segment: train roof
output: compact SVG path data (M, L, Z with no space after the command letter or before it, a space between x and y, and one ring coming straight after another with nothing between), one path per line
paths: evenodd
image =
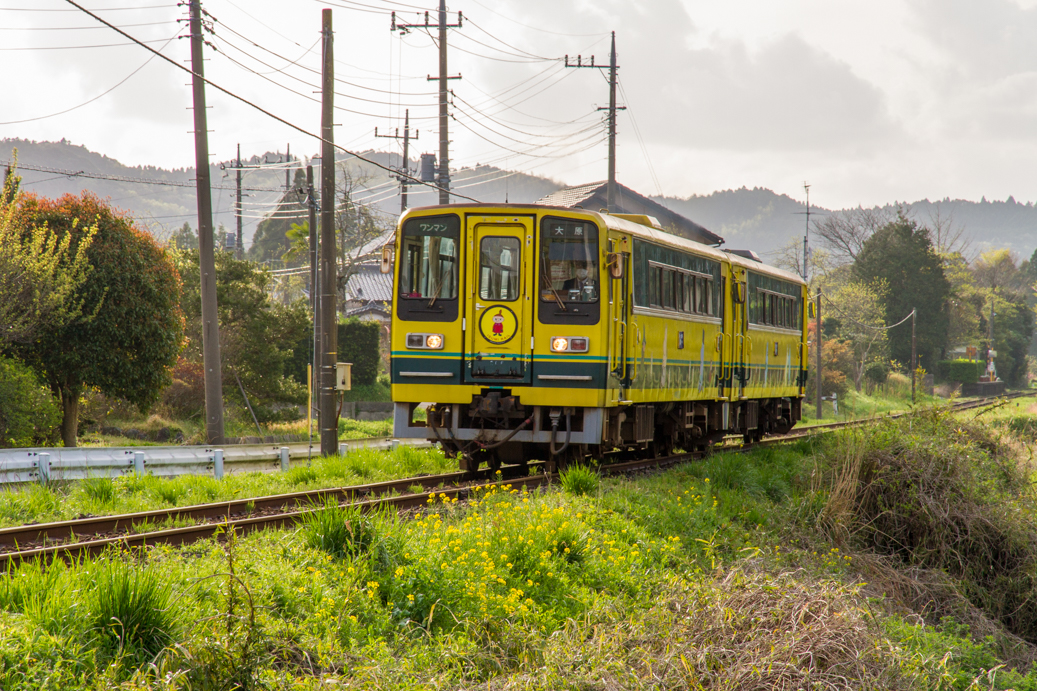
M609 228L626 233L645 240L686 249L721 262L727 262L754 272L771 275L798 284L804 284L802 277L797 274L745 257L712 247L665 231L653 217L633 214L613 214L566 207L535 204L524 204L475 203L469 204L437 205L411 208L400 219L400 223L409 215L416 212L473 210L477 213L507 213L512 210L531 211L556 211L568 215L585 217Z

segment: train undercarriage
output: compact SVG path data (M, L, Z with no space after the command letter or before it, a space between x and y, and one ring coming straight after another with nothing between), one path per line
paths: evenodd
M676 449L703 450L731 436L741 436L749 443L770 434L786 434L801 418L801 398L777 398L736 401L689 401L630 404L613 407L559 407L524 404L507 390L485 390L468 404L430 404L426 409L426 421L414 420L418 403L396 403L394 429L397 437L424 438L440 444L448 456L458 458L461 470L474 471L484 464L494 470L504 464L524 464L531 460L545 460L550 470L588 457L601 461L613 453L625 458L668 456Z

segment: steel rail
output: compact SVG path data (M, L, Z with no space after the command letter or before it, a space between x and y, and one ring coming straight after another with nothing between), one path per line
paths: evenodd
M179 545L210 537L232 528L244 533L293 525L315 509L302 508L331 498L363 510L389 506L401 510L425 506L430 492L450 498L466 499L471 492L509 482L527 488L540 487L557 479L559 474L540 474L523 477L517 475L539 465L532 463L528 466L504 466L501 478L485 484L462 484L490 476L489 470L406 478L358 486L331 488L126 514L11 527L0 530L0 549L14 547L0 553L0 567L31 559L54 557L73 559L79 556L98 554L113 546L134 547L160 543ZM613 475L668 467L719 452L747 452L757 447L784 443L848 427L871 424L908 415L909 411L857 420L821 424L751 443L715 446L705 450L608 464L599 469L602 474ZM129 531L146 523L187 518L207 522L185 527L138 533L128 533L90 540L18 550L18 545L72 539L85 535L95 536L118 531ZM1037 390L955 404L950 409L955 412L983 407L997 401L1037 395ZM391 496L410 489L416 485L422 486L423 492ZM251 515L258 511L282 511L266 515ZM376 495L380 498L358 500Z

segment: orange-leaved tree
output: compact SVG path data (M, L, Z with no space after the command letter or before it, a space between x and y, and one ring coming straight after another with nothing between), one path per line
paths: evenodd
M39 371L62 401L63 414L61 433L65 446L76 446L79 399L85 387L95 387L107 395L124 399L145 412L171 380L171 370L184 344L184 318L179 306L181 281L172 261L151 236L135 227L132 221L89 192L77 196L68 194L55 201L28 194L21 199L15 216L24 229L45 225L58 236L70 236L70 249L74 252L88 227L96 230L86 255L92 270L75 293L82 306L80 315L66 323L41 329L32 342L18 348L18 356Z

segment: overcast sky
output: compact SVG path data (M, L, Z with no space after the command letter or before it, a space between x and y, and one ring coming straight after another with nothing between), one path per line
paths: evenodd
M1033 200L1037 154L1037 0L731 0L724 2L697 0L451 0L451 23L461 10L465 26L449 31L449 65L455 96L451 129L453 166L490 163L575 184L605 179L607 167L601 107L609 103L605 71L564 68L562 55L595 55L596 64L608 63L609 31L616 30L623 113L619 115L618 180L642 192L683 196L756 185L802 199L804 181L811 182L811 201L830 208L942 198ZM389 12L395 8L399 21L424 22L420 1L208 0L203 5L217 21L205 73L213 81L311 132L320 130L320 9L334 9L337 90L336 141L352 150L399 150L398 142L373 136L400 127L406 107L419 134L411 154L437 151L435 84L425 79L438 71L437 48L424 30L391 33ZM131 165L194 166L189 76L120 36L62 0L0 0L0 136L56 141L63 137ZM245 155L291 146L292 154L315 154L318 143L209 88L210 149L216 159L230 159L239 142ZM80 0L84 5L179 62L190 57L183 9L166 0ZM68 113L45 117L96 99Z

